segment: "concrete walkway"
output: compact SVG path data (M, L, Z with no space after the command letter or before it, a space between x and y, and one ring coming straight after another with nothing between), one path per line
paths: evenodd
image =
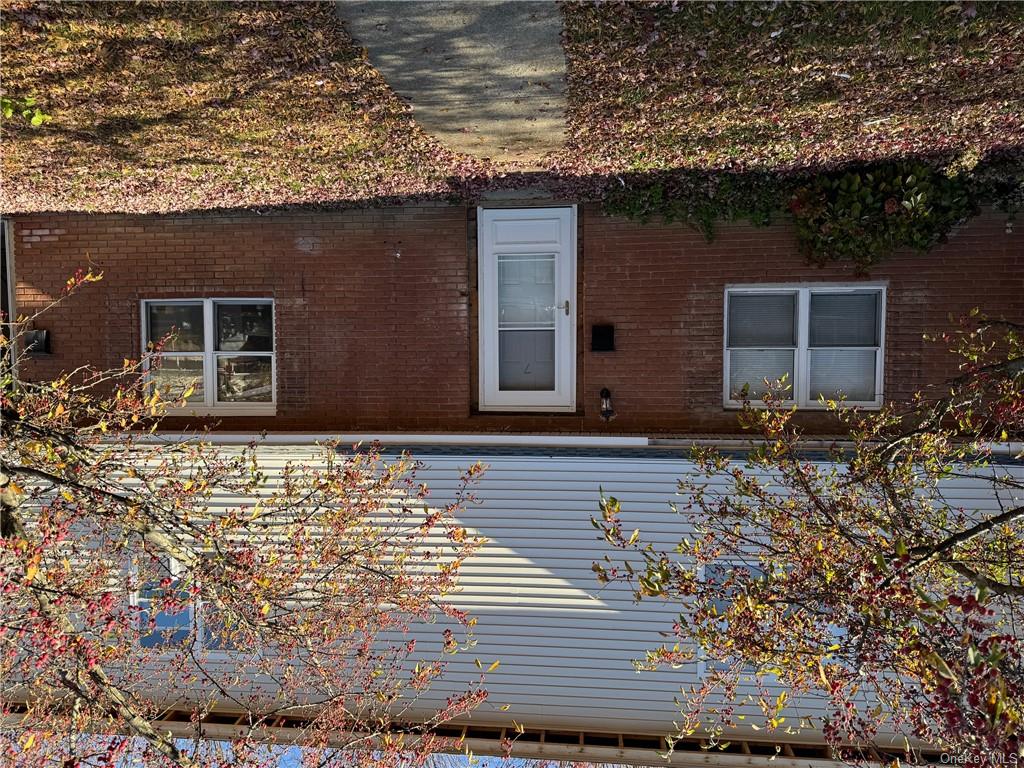
M411 102L415 119L426 130L456 150L498 161L512 161L533 168L544 154L561 146L564 135L566 65L561 41L562 19L556 3L550 0L532 2L407 0L341 1L337 3L338 12L356 42L367 49L370 60L397 93Z

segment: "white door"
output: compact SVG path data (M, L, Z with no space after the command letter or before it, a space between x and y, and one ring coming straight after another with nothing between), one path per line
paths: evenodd
M501 209L478 208L480 369L480 410L575 411L576 271L575 206L551 208Z

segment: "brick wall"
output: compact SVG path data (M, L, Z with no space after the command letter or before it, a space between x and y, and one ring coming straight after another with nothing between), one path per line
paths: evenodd
M107 276L37 323L51 330L53 356L33 359L27 375L47 376L84 363L113 367L140 353L140 299L167 297L268 296L277 302L278 416L221 418L220 428L232 430L533 431L604 433L707 434L735 432L735 414L721 407L723 287L736 283L856 280L849 266L813 267L797 254L792 230L784 223L761 229L742 224L721 225L713 243L683 225L642 224L602 215L596 207L586 205L580 214L578 412L567 416L475 414L475 257L473 212L457 206L427 205L384 209L247 215L157 217L42 215L16 217L14 239L18 309L25 314L47 302L76 268L90 262ZM1024 243L1019 232L1007 233L1006 217L992 213L973 219L931 254L898 254L870 273L871 281L888 280L885 392L888 399L904 396L948 373L949 357L920 337L947 324L947 315L980 306L992 313L1024 320ZM596 322L616 325L616 352L589 351L590 326ZM619 418L607 425L597 415L600 388L611 388ZM827 415L809 413L802 417L810 430L823 433L835 431Z

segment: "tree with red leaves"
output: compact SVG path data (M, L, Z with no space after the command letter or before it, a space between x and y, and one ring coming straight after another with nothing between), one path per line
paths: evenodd
M466 647L473 621L444 599L455 587L460 565L480 544L454 518L471 497L466 486L482 468L471 467L455 502L433 507L409 457L388 463L374 450L345 450L329 443L270 474L255 443L232 450L214 446L200 434L169 440L155 433L168 406L182 405L188 393L160 392L140 361L126 361L121 371L78 369L49 382L19 380L26 363L21 336L34 318L26 318L5 335L0 386L0 596L0 764L15 766L263 766L276 765L290 745L299 743L302 765L417 765L446 744L431 735L432 727L475 707L486 695L478 682L448 698L427 695L454 653ZM65 297L101 276L81 271L68 282ZM211 712L222 730L209 736ZM170 710L179 714L175 730L168 725Z
M695 451L696 474L679 483L686 534L674 553L646 543L642 531L629 531L628 514L613 497L604 498L596 524L622 557L595 566L601 579L631 582L638 599L670 600L681 608L672 643L651 651L643 665L685 664L702 654L709 662L702 682L687 690L682 736L703 729L724 740L746 703L765 713L768 731L819 730L842 758L902 757L916 745L941 749L974 765L1006 765L1021 758L1024 723L1024 477L1018 440L1024 435L1024 327L974 314L941 338L959 358L961 371L950 382L872 413L827 403L851 438L817 457L808 447L786 402L786 382L775 382L762 402L746 402L740 419L758 438L748 455L730 458L710 449ZM787 704L809 696L825 704L826 717L798 722ZM967 486L981 503L965 505L949 500L948 489ZM758 692L742 702L744 681ZM866 746L867 752L842 747L851 743Z

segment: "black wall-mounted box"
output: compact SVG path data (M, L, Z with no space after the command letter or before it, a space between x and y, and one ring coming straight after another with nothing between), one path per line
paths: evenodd
M592 325L592 343L591 347L592 351L598 352L615 351L614 336L614 325L608 324L603 325Z
M25 352L32 355L47 354L51 354L50 343L50 336L48 330L29 330L24 333L23 340Z

